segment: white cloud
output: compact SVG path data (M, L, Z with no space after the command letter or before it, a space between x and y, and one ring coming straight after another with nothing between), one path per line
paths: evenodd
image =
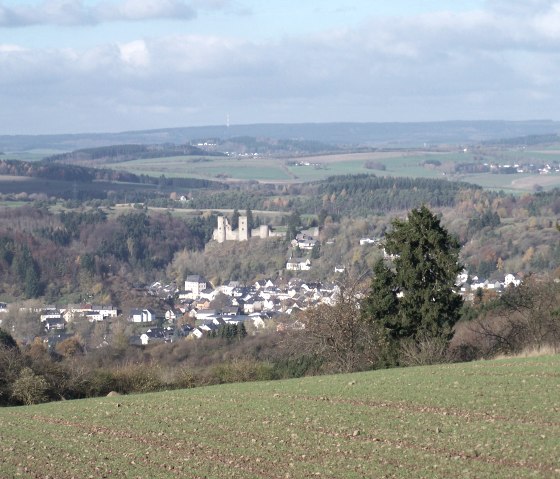
M15 53L20 53L25 51L25 48L22 47L17 45L5 44L0 44L0 54Z
M94 24L111 21L139 21L149 19L173 19L190 20L196 16L196 11L184 0L107 0L89 5L83 0L47 0L35 5L4 6L0 3L0 27L21 27L35 25L79 25Z
M145 41L139 40L119 45L121 59L127 64L133 67L147 68L150 63L150 54L147 48Z
M533 2L535 9L503 13L506 0L492 1L488 9L461 13L443 12L413 16L366 20L359 28L342 28L305 38L293 37L262 43L213 35L170 34L164 37L151 37L79 50L28 50L13 44L0 45L0 123L16 131L47 131L55 127L61 131L116 130L224 122L225 112L229 111L234 122L291 121L403 121L411 120L557 118L560 110L560 33L555 25L560 25L558 2ZM181 2L118 2L119 10L105 10L107 18L136 18L169 14ZM230 3L210 0L210 4L220 8Z
M142 20L160 18L185 19L188 20L194 18L196 14L195 10L182 0L123 0L119 2L104 2L96 6L93 11L98 19L109 21L114 20L118 21L127 20L135 21Z

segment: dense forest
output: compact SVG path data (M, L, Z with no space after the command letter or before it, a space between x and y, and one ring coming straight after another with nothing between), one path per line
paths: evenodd
M89 183L93 181L100 181L121 182L189 188L203 188L212 187L216 189L228 188L227 186L215 181L190 178L165 178L165 176L153 177L146 175L138 175L128 172L106 169L92 168L74 165L67 165L45 162L30 162L15 160L0 160L0 175L31 177L85 183Z
M334 215L360 217L410 209L425 204L435 208L455 206L462 193L481 191L480 187L466 183L429 179L395 178L364 174L360 175L335 176L323 181L293 185L261 185L251 184L235 189L231 188L228 193L216 193L210 190L197 192L190 201L189 208L249 208L261 210L284 211L298 210L303 213L317 214L322 210Z
M202 149L189 144L181 145L164 144L162 145L151 145L130 144L126 145L114 145L101 147L76 150L71 152L48 156L42 160L46 163L74 163L97 164L123 162L139 159L158 158L163 158L184 155L219 156L224 156L223 153L202 150Z
M42 297L48 302L92 299L119 304L125 302L134 286L160 276L177 252L183 250L201 250L211 236L214 225L212 218L195 218L184 220L165 214L148 215L145 211L141 210L110 217L101 209L52 213L43 208L23 207L0 210L0 286L5 296L22 299Z

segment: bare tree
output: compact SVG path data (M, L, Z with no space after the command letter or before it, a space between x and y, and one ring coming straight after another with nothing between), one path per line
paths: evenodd
M490 356L497 354L515 354L529 348L539 350L546 347L560 348L560 284L550 280L540 280L534 277L529 277L520 287L508 289L496 303L476 319L469 327L486 345L483 355Z
M361 311L361 303L367 291L367 284L363 275L357 279L347 278L338 285L339 290L332 305L322 304L314 308L304 311L299 318L303 326L303 330L296 332L289 336L288 341L293 355L307 354L316 356L322 359L327 370L347 372L370 368L376 364L378 359L378 338L371 326L364 320Z

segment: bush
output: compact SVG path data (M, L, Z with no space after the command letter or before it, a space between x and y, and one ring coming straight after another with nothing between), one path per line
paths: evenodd
M116 384L115 391L122 393L143 393L159 391L166 388L167 384L163 382L161 378L162 372L160 366L149 364L129 364L115 371L114 373Z
M276 379L274 373L274 369L273 365L267 362L263 362L250 360L236 360L230 363L223 363L213 367L210 373L211 379L218 383L227 383L266 380L271 380Z
M423 334L415 340L411 339L407 339L400 342L399 349L399 364L405 366L415 366L439 364L447 362L448 341L442 337L433 337L427 334Z
M18 379L12 384L12 397L26 405L39 404L37 403L45 402L48 398L47 394L48 386L46 379L42 376L35 374L31 368L27 367L22 369Z

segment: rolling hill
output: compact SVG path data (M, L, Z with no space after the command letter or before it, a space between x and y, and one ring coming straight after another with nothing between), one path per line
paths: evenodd
M560 476L560 356L514 359L379 371L272 382L246 383L132 396L98 398L0 410L0 477L97 477L296 478L311 477L350 478L392 477L399 478L422 477L438 478L461 477L523 478L530 477L554 478Z

